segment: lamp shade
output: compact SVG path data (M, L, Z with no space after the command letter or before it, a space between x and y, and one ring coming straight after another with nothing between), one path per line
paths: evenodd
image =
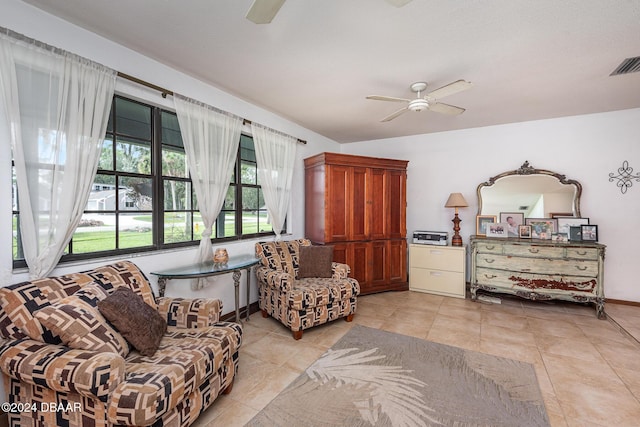
M451 208L468 207L468 205L466 201L461 193L451 193L444 207Z

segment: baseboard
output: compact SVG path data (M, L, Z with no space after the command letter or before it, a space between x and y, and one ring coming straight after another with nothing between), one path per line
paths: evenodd
M235 321L235 309L234 311L227 313L223 314L220 319L222 321ZM259 306L257 301L249 305L249 314L251 314L255 313L259 311ZM246 306L244 307L240 307L240 316L242 320L245 316L246 310Z
M640 307L640 302L635 301L631 301L614 299L607 298L605 299L606 303L618 304L623 305L635 306Z

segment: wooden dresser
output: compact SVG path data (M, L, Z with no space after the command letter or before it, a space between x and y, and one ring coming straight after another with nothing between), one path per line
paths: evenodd
M358 156L327 152L305 159L305 236L317 244L330 244L334 246L334 261L348 264L351 268L351 276L359 281L362 294L391 290L408 290L407 277L406 203L406 168L409 161Z
M491 292L512 294L534 300L544 300L557 299L585 303L595 303L597 318L604 318L604 264L605 246L597 243L583 242L555 243L543 240L506 239L478 237L472 237L470 242L471 250L471 291L472 299L476 298L478 289Z

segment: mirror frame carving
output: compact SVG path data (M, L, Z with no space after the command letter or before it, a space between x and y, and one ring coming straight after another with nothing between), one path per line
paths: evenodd
M482 215L482 197L481 192L482 188L493 186L497 180L508 176L523 175L546 175L554 177L562 184L569 185L574 185L576 188L576 193L574 199L575 210L574 215L576 217L581 217L580 210L580 201L582 190L582 185L578 181L571 179L567 179L566 175L543 169L537 169L530 166L528 161L525 161L520 168L510 171L504 172L498 175L492 177L487 181L479 184L477 188L478 208L478 215Z

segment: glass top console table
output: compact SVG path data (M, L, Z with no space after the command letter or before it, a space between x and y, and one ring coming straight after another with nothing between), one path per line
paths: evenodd
M226 264L222 264L209 261L199 263L195 263L176 268L151 272L154 275L158 277L158 285L160 298L164 296L167 282L170 279L196 279L209 277L224 274L232 273L234 282L235 292L235 318L236 322L240 322L239 298L239 288L241 273L242 270L246 270L246 283L247 287L246 302L246 308L245 319L249 320L250 276L251 268L260 261L252 255L241 255L239 256L231 256Z

